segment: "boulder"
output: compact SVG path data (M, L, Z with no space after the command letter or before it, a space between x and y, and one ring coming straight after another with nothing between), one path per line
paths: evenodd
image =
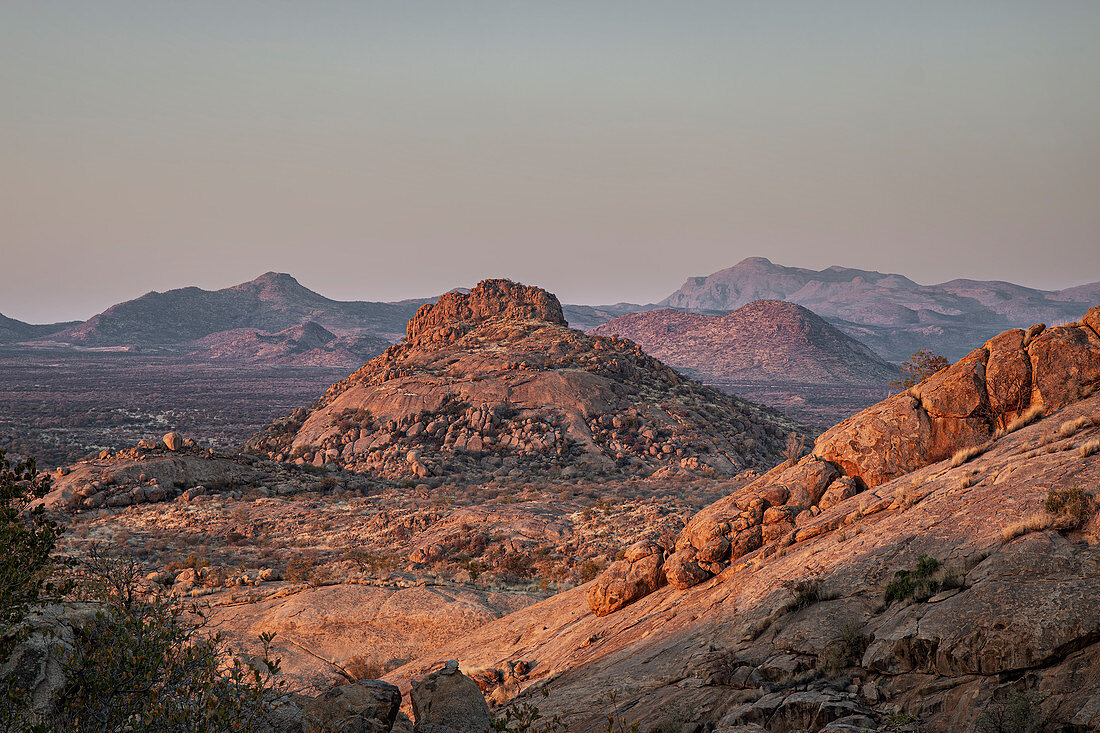
M181 435L175 432L170 432L165 434L162 441L166 448L171 451L177 451L183 448L183 439Z
M664 549L654 543L642 541L630 546L622 559L615 562L593 582L586 594L588 605L597 616L605 616L658 589L664 581L663 568L665 554Z
M461 673L456 660L449 660L444 668L431 674L411 686L410 695L414 716L413 733L483 733L489 728L491 721L488 705L476 683Z
M347 733L390 733L397 716L401 701L401 694L397 686L378 680L363 680L358 682L335 687L305 703L302 707L302 720L301 729L303 733L321 733L325 731L339 731Z
M665 563L664 571L669 584L681 590L692 587L712 577L713 573L696 560L694 548L685 548L672 554Z

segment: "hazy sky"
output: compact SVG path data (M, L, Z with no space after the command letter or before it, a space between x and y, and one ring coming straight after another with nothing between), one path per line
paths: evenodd
M687 276L709 273L756 254L784 264L819 268L833 264L900 272L926 284L959 277L1002 279L1051 288L1100 279L1100 1L1069 1L665 2L398 0L391 2L0 0L0 313L32 321L82 318L144 292L188 285L223 288L270 270L287 271L330 298L379 300L428 295L490 276L506 276L552 289L566 302L654 301L676 289Z

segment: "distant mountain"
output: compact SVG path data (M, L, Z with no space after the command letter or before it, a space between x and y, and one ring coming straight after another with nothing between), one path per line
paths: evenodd
M955 280L937 285L921 285L901 275L833 266L821 271L777 265L765 258L754 257L705 277L690 277L680 289L660 303L665 306L690 311L730 311L758 299L784 300L804 306L890 360L902 361L918 347L930 347L951 359L961 358L975 342L979 343L1008 328L1041 323L1054 324L1077 320L1100 293L1100 282L1057 291L1045 291L998 281Z
M423 300L397 304L363 301L334 301L306 288L288 274L269 272L249 282L216 291L188 287L160 293L151 292L136 299L118 304L84 322L54 335L53 340L88 346L115 346L126 345L159 346L183 344L217 333L239 329L252 329L274 333L310 322L339 335L366 333L395 340L404 334L405 325Z
M342 367L356 368L386 350L392 344L388 340L367 334L338 336L311 321L273 334L249 328L224 331L212 334L187 344L189 355L223 361L238 361L252 363L303 366Z
M36 325L23 322L0 314L0 343L8 343L44 337L75 325L80 322L71 322L52 324Z
M899 369L881 358L865 345L843 333L806 308L792 303L773 300L757 300L724 315L705 315L665 309L622 316L591 330L593 334L630 338L648 354L704 382L740 382L882 386L898 378Z
M637 312L654 309L658 306L651 305L643 305L628 303L619 303L612 305L563 305L564 314L570 327L580 330L586 331L601 325L621 316Z

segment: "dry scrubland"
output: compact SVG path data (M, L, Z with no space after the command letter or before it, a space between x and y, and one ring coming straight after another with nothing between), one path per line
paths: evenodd
M290 698L279 730L317 730L358 720L363 730L407 730L397 704L427 732L430 720L462 719L484 731L482 694L514 730L609 730L674 731L1094 730L1100 727L1100 615L1098 611L1100 427L1100 307L1074 325L1007 331L935 376L836 425L809 444L804 429L778 415L690 383L623 340L589 337L564 329L556 299L543 291L492 281L421 310L410 324L408 344L392 348L307 407L255 437L247 454L215 453L176 434L64 468L43 504L69 518L63 551L81 554L103 545L138 557L148 588L207 604L220 629L249 653L261 654L256 634L273 632L281 679L319 699ZM405 693L378 683L347 685L342 677L383 678ZM542 713L534 729L518 723L533 707Z

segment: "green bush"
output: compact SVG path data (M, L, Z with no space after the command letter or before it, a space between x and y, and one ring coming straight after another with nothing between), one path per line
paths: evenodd
M83 731L250 731L259 729L274 692L273 677L279 670L279 662L267 658L273 634L260 637L266 651L259 662L245 663L233 655L221 636L210 629L200 607L185 607L181 601L165 594L152 594L139 583L140 570L134 561L113 558L93 551L79 572L78 588L82 597L100 606L92 621L72 624L76 643L64 655L65 684L57 695L57 706L48 723L50 730Z
M34 459L12 465L7 459L5 452L0 450L0 567L0 666L7 662L15 648L27 635L27 630L22 624L28 613L38 605L44 597L60 590L52 581L57 565L51 556L62 529L47 516L41 506L30 510L29 505L36 499L43 497L50 489L50 477L37 473ZM7 680L0 692L0 730L11 729L22 716L29 694L28 690Z
M940 566L939 561L925 554L918 558L916 569L912 571L900 570L895 573L895 578L887 587L885 594L886 603L908 599L923 601L930 597L940 590L942 583L935 575Z
M1048 513L1071 518L1078 524L1082 524L1090 518L1096 511L1096 501L1092 494L1085 491L1077 485L1061 489L1051 488L1045 501L1044 507Z

